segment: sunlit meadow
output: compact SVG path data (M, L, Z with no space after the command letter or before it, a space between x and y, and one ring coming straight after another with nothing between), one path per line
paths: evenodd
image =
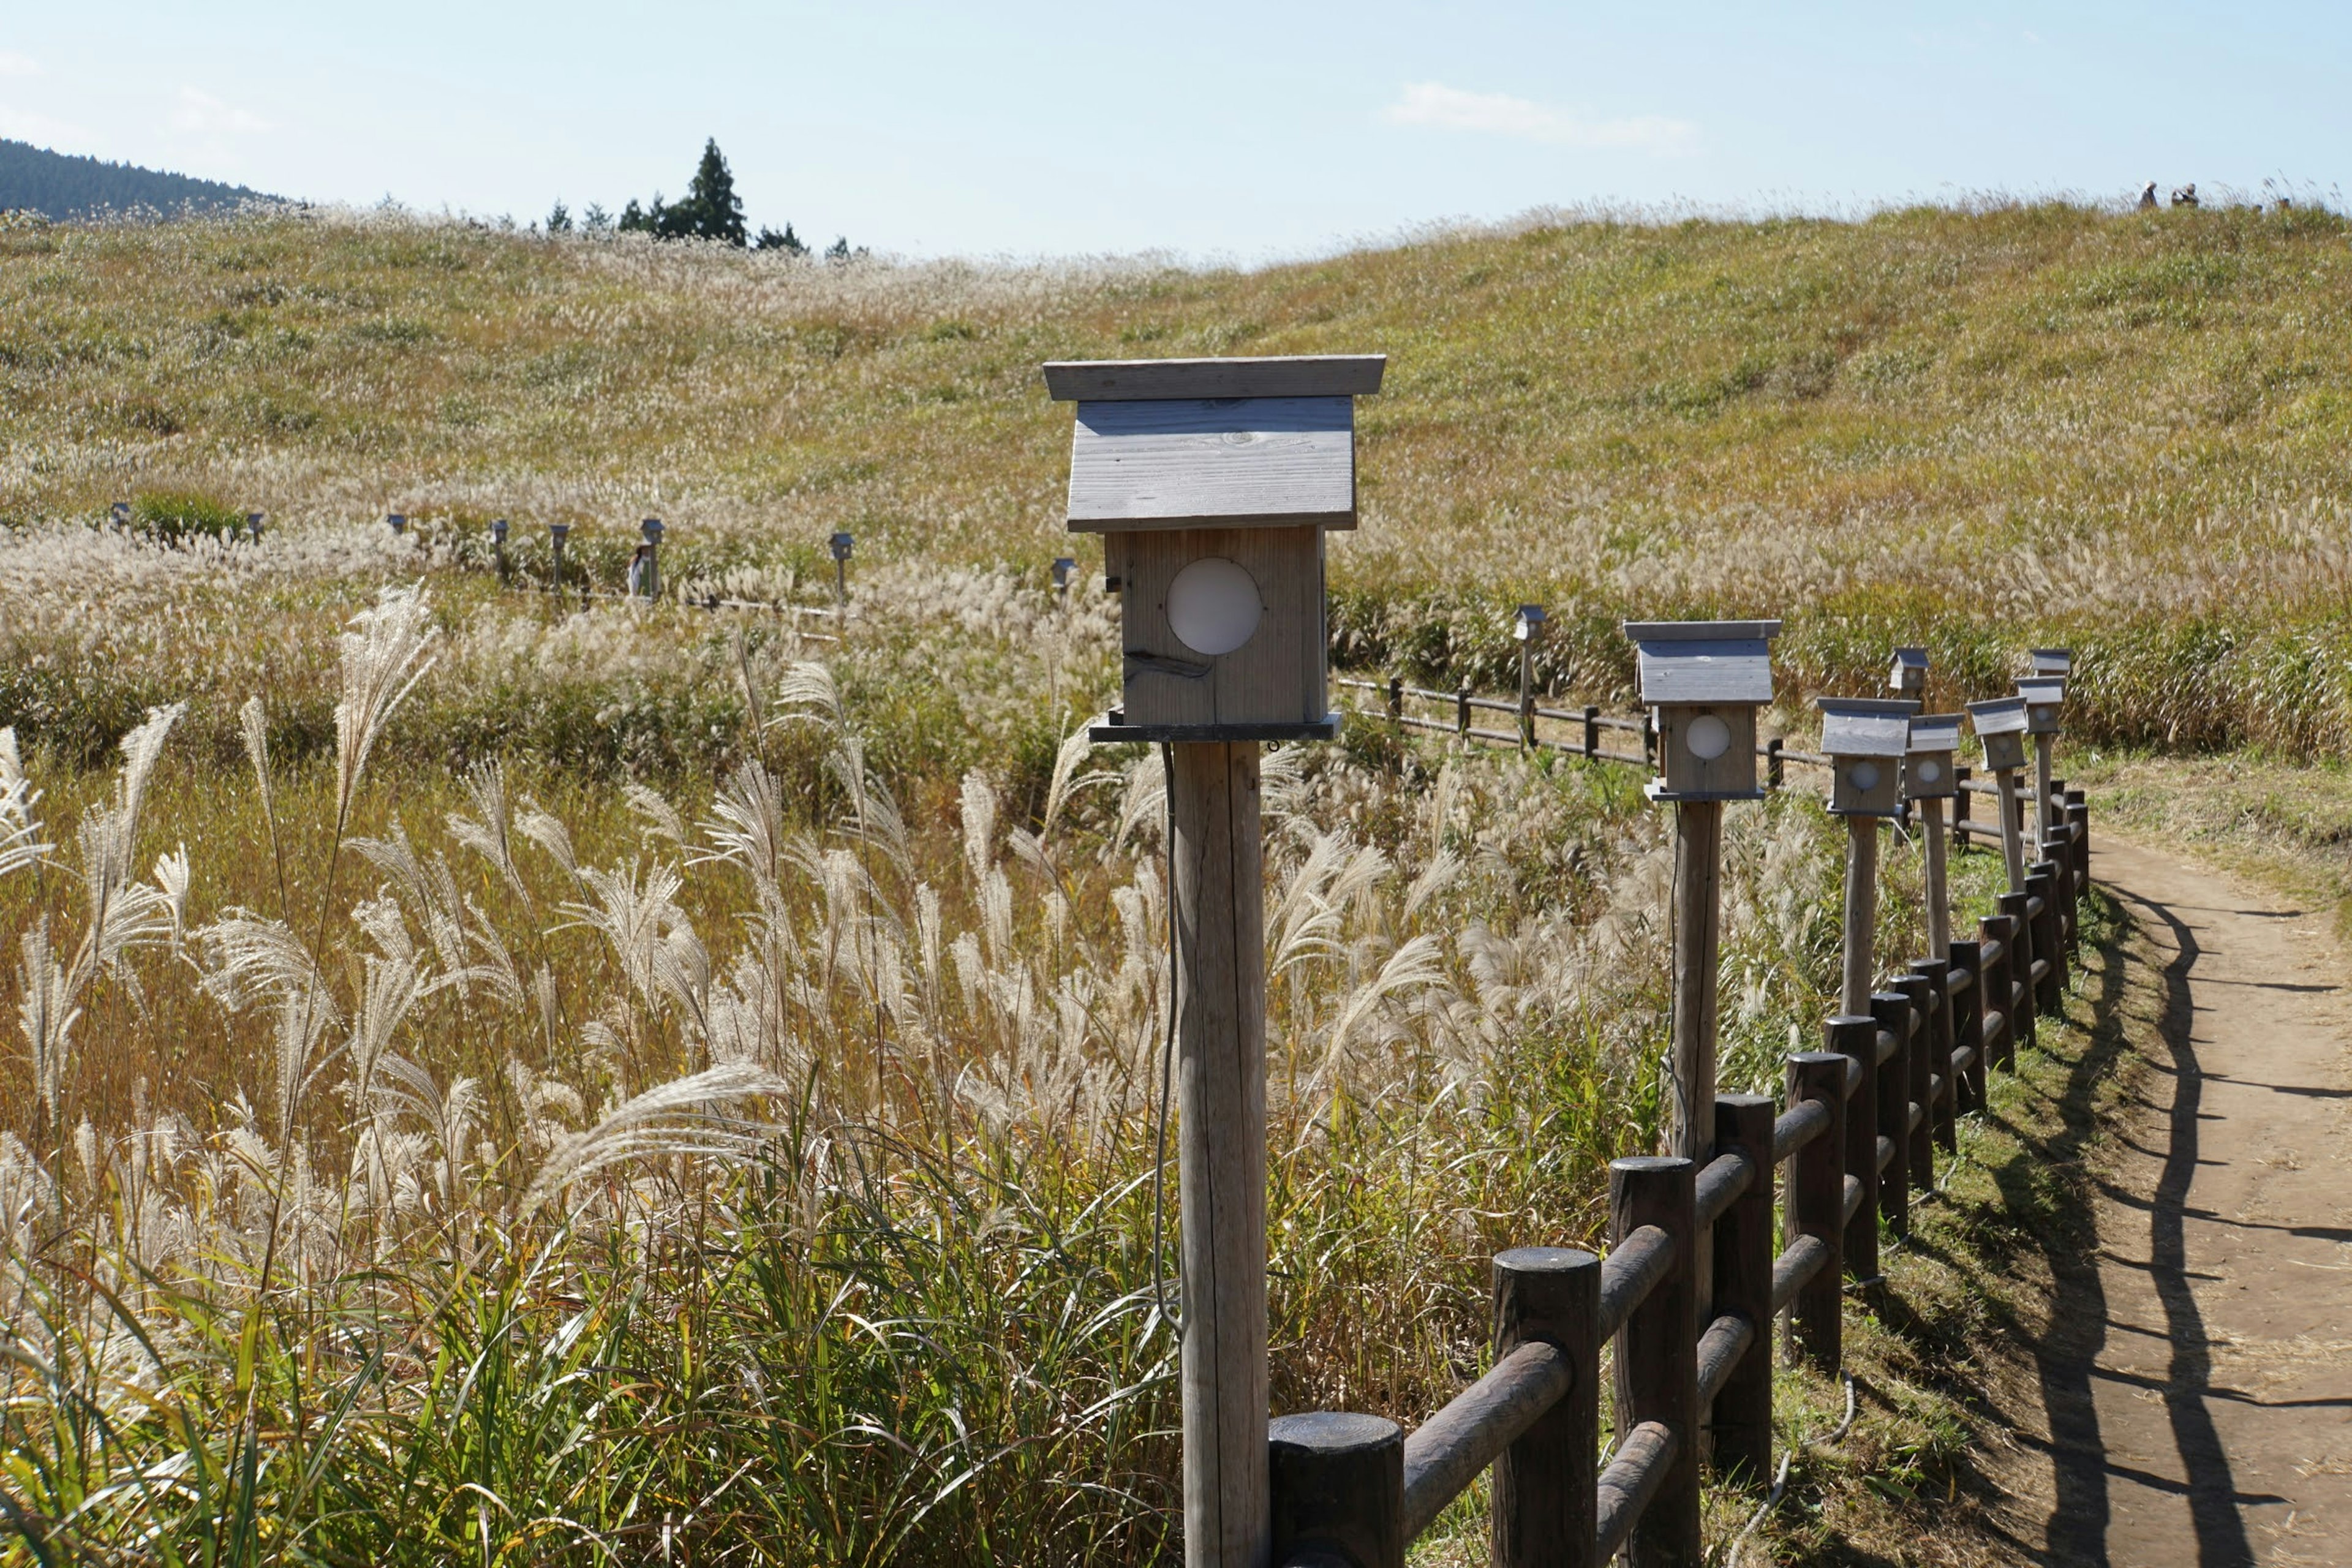
M2054 206L1759 225L1550 220L1244 274L1151 265L835 267L635 240L545 238L376 215L0 232L0 921L17 1048L0 1061L0 1278L8 1334L1 1561L1140 1563L1167 1547L1174 1412L1154 1169L1167 980L1159 760L1073 739L1116 685L1116 605L1089 576L1051 591L1066 428L1034 368L1051 356L1385 350L1389 385L1361 407L1364 528L1334 552L1336 652L1353 668L1501 682L1523 598L1553 607L1538 679L1561 695L1622 705L1630 669L1619 615L1785 614L1784 689L1862 689L1896 639L1935 648L1939 701L1998 687L2021 647L2068 638L2081 650L2082 729L2104 740L2337 752L2344 700L2345 226L2324 213L2115 216ZM1338 745L1274 751L1266 787L1276 1402L1425 1415L1479 1367L1491 1251L1594 1236L1607 1158L1651 1144L1664 1027L1666 830L1632 771L1411 742L1368 716ZM1805 799L1733 812L1727 878L1726 1083L1763 1089L1822 1014L1834 965L1835 837ZM608 590L641 515L665 518L671 599L651 606L545 594L545 522L572 522L572 560ZM829 608L834 529L858 536L846 616L694 608L704 595ZM1916 946L1916 855L1887 856L1886 951ZM516 523L502 584L485 524Z

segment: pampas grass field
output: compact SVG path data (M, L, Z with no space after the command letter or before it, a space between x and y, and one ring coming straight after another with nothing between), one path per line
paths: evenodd
M16 1047L0 1058L0 1563L1131 1563L1170 1550L1174 1402L1154 1167L1167 982L1159 759L1077 738L1116 685L1116 606L1092 576L1051 593L1067 428L1034 374L1046 357L1383 351L1388 389L1360 406L1363 528L1333 550L1335 651L1351 668L1500 683L1517 602L1552 607L1538 678L1564 698L1623 704L1622 615L1782 614L1783 728L1812 690L1867 690L1896 640L1935 650L1937 705L2002 686L2021 647L2072 640L2086 742L2336 758L2343 749L2347 226L2326 212L2117 215L2053 205L1893 213L1856 223L1546 221L1244 273L1139 263L831 266L626 237L543 237L370 214L97 227L0 226L0 928ZM1608 1158L1652 1144L1666 1003L1664 825L1629 771L1407 740L1367 717L1337 746L1277 748L1266 762L1275 1402L1422 1416L1480 1368L1491 1252L1595 1237ZM1771 1089L1833 993L1839 833L1794 795L1730 814L1726 888L1725 1087ZM836 621L547 595L543 524L572 523L572 559L606 589L650 514L678 593L828 604L827 532L857 533L850 613ZM1884 951L1917 946L1917 855L1886 855ZM512 584L491 572L486 523L513 520Z

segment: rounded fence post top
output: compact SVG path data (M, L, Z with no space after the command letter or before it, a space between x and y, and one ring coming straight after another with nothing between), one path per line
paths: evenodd
M1842 1054L1828 1052L1808 1051L1792 1053L1786 1058L1791 1065L1801 1067L1817 1067L1828 1064L1837 1064L1842 1067L1846 1059Z
M1827 1019L1828 1025L1833 1027L1874 1025L1875 1020L1867 1015L1840 1013L1832 1015Z
M1663 1173L1694 1168L1694 1162L1685 1156L1622 1156L1611 1162L1611 1170L1631 1173Z
M1871 998L1874 1003L1909 1005L1910 997L1903 991L1889 989L1874 990L1871 994Z
M1565 1273L1599 1266L1600 1260L1596 1254L1579 1248L1541 1247L1510 1248L1496 1255L1493 1261L1496 1271L1514 1274Z
M1716 1097L1716 1103L1719 1106L1727 1105L1748 1109L1772 1106L1776 1102L1770 1095L1719 1093Z
M1403 1442L1402 1427L1394 1421L1367 1414L1346 1412L1308 1412L1277 1417L1269 1423L1268 1438L1272 1446L1307 1450L1326 1455L1374 1451Z

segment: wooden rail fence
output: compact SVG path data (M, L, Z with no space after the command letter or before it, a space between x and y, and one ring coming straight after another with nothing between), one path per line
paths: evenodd
M1872 996L1868 1014L1829 1016L1821 1049L1788 1058L1783 1106L1766 1096L1718 1095L1710 1158L1622 1158L1611 1165L1609 1253L1536 1247L1503 1252L1492 1261L1492 1367L1410 1435L1387 1418L1329 1411L1281 1416L1268 1431L1275 1562L1281 1568L1402 1568L1412 1542L1482 1473L1491 1468L1492 1560L1499 1568L1590 1568L1622 1552L1635 1568L1694 1568L1706 1560L1699 1528L1701 1468L1758 1483L1771 1473L1771 1347L1777 1321L1789 1353L1832 1374L1841 1370L1845 1285L1880 1289L1879 1231L1907 1235L1915 1199L1933 1191L1937 1152L1956 1153L1958 1117L1984 1109L1989 1068L2013 1069L2015 1051L2061 1004L2089 876L2088 809L2083 794L2053 781L2046 836L2025 884L1942 958L1913 960ZM1498 743L1552 746L1600 760L1642 765L1643 755L1604 748L1601 731L1644 733L1641 720L1360 680L1341 683L1385 693L1393 721ZM1600 1415L1602 1351L1613 1343L1613 1448L1601 1458ZM1477 730L1469 716L1496 710L1520 717L1518 732ZM1454 703L1450 725L1405 711L1412 698ZM1577 726L1572 742L1534 734L1537 718ZM1826 763L1774 744L1758 749L1774 762Z

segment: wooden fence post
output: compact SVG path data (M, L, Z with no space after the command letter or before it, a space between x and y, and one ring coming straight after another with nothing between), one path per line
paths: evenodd
M2034 936L2030 910L2031 893L2021 888L2018 891L1999 896L1997 908L2012 921L2012 931L2007 945L2012 1008L2011 1041L2019 1048L2032 1043L2036 1037L2036 996L2032 978L2032 961L2036 955Z
M1936 1142L1949 1153L1957 1151L1957 1119L1963 1097L1962 1082L1954 1073L1953 1058L1958 1040L1955 1026L1955 1001L1949 986L1950 960L1943 958L1913 960L1910 973L1922 982L1927 997L1929 1031L1926 1036L1928 1076L1942 1080L1943 1087L1933 1100L1929 1121Z
M1620 1330L1616 1357L1615 1427L1621 1435L1649 1420L1663 1423L1676 1438L1674 1457L1627 1542L1625 1559L1631 1568L1697 1568L1705 1558L1701 1533L1698 1446L1701 1434L1696 1373L1696 1318L1692 1266L1696 1248L1695 1167L1692 1161L1667 1156L1617 1159L1611 1165L1612 1242L1620 1243L1638 1228L1654 1225L1675 1240L1672 1267Z
M1177 1003L1179 1170L1183 1326L1181 1371L1187 1562L1232 1568L1265 1562L1267 1521L1267 1375L1263 898L1259 743L1180 742L1172 746L1172 893L1179 955Z
M1407 1548L1402 1521L1403 1438L1398 1424L1370 1415L1321 1412L1284 1416L1270 1423L1267 1441L1271 1513L1271 1562L1276 1564L1314 1564L1316 1568L1403 1568Z
M1971 793L1967 786L1972 775L1972 768L1960 764L1954 769L1956 791L1953 800L1952 837L1956 847L1965 847L1966 838L1961 830L1971 822L1970 812Z
M1719 935L1720 851L1724 803L1685 800L1675 802L1674 945L1671 1030L1674 1078L1674 1123L1669 1131L1671 1153L1696 1161L1705 1159L1714 1141Z
M1788 1062L1789 1104L1817 1102L1828 1107L1830 1125L1791 1156L1786 1229L1791 1237L1812 1237L1828 1250L1828 1259L1809 1282L1798 1290L1789 1309L1790 1350L1826 1373L1834 1374L1842 1363L1842 1287L1846 1094L1846 1057L1832 1051L1793 1054Z
M1850 1062L1846 1077L1853 1087L1846 1099L1844 1111L1843 1183L1841 1188L1842 1213L1848 1190L1855 1195L1856 1206L1843 1221L1842 1252L1848 1274L1858 1279L1874 1279L1878 1273L1877 1237L1879 1168L1876 1157L1878 1118L1876 1019L1865 1013L1834 1016L1828 1023L1829 1047Z
M1776 1108L1770 1096L1727 1095L1716 1100L1714 1154L1744 1154L1754 1173L1747 1189L1715 1223L1712 1233L1712 1290L1707 1322L1728 1313L1743 1317L1755 1331L1750 1346L1717 1394L1708 1415L1711 1462L1717 1474L1751 1484L1769 1479L1771 1438L1771 1343L1774 1184L1773 1142Z
M1988 1037L1986 1047L1989 1067L1998 1066L2013 1072L2017 1024L2011 997L2014 956L2011 942L2013 921L2006 914L1980 917L1979 923L1981 943L1998 946L1999 958L1983 957L1979 973L1979 1004L1986 1026L1996 1010L2002 1021L1998 1046Z
M2028 894L2041 901L2042 912L2035 919L2033 948L2035 957L2046 964L2036 993L2036 1016L2054 1016L2061 1013L2067 979L2059 887L2061 868L2053 860L2035 861L2028 875Z
M1600 721L1601 710L1597 705L1586 705L1582 713L1582 754L1589 759L1596 757L1599 752Z
M1940 1110L1937 1089L1936 1048L1939 1010L1927 978L1913 972L1892 979L1889 989L1906 995L1911 1005L1912 1032L1908 1053L1910 1101L1919 1108L1919 1124L1909 1131L1906 1146L1912 1188L1924 1196L1934 1188L1933 1149L1939 1127Z
M1892 1038L1892 1052L1880 1063L1876 1079L1878 1134L1872 1152L1874 1161L1882 1158L1876 1206L1894 1234L1907 1235L1910 1178L1908 1110L1911 1103L1911 1061L1914 1052L1911 1004L1901 992L1874 992L1870 1000L1875 1029Z
M1566 1354L1576 1378L1565 1394L1494 1462L1491 1487L1491 1551L1494 1568L1594 1568L1601 1344L1597 1342L1601 1264L1592 1253L1565 1248L1519 1248L1497 1255L1493 1265L1495 1352L1497 1362L1528 1341L1548 1341Z
M1954 973L1966 973L1967 980L1950 997L1950 1037L1955 1050L1963 1046L1972 1048L1973 1056L1968 1067L1959 1070L1959 1089L1955 1109L1960 1111L1983 1111L1987 1106L1986 1069L1988 1051L1984 1026L1985 977L1981 942L1971 940L1953 943L1949 961Z
M1775 735L1766 742L1766 769L1768 788L1778 792L1785 787L1784 739Z
M1458 734L1466 740L1472 722L1471 702L1474 689L1465 679L1458 686L1456 696L1456 728Z
M1403 682L1402 678L1392 676L1388 684L1387 695L1389 716L1392 723L1402 727L1403 716Z

